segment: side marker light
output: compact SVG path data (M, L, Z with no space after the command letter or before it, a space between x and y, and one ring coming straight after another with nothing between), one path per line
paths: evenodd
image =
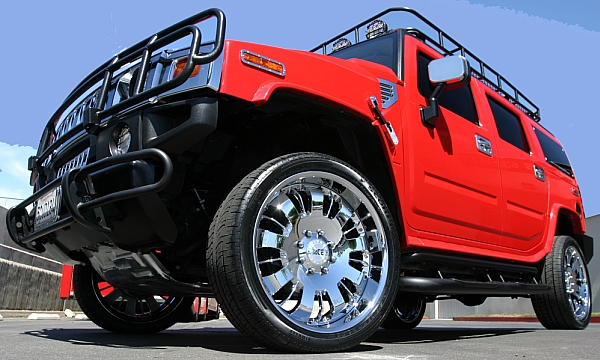
M277 61L273 60L252 52L245 50L241 50L241 59L243 63L252 66L256 67L277 75L282 76L286 76L286 70L284 64Z

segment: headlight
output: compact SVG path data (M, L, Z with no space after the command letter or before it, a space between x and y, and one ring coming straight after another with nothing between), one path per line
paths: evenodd
M131 143L131 138L132 136L130 128L125 124L116 127L113 133L113 142L110 150L112 155L119 155L127 153L130 147Z

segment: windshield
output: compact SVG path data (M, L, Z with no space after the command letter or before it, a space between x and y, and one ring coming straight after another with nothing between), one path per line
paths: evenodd
M390 68L398 75L398 33L395 32L390 34L367 41L356 44L332 53L331 56L343 59L347 59L356 58L365 60L380 64Z

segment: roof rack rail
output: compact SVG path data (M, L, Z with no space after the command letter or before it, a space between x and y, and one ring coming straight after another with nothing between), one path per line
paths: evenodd
M454 55L459 54L466 57L469 61L473 75L484 84L505 98L530 117L537 122L541 122L540 109L532 102L519 90L496 71L455 40L426 18L416 11L412 9L404 7L394 7L386 10L368 19L340 34L310 50L312 52L322 51L323 54L327 55L327 48L339 39L346 36L353 35L354 39L354 44L365 41L360 39L359 33L359 29L365 26L374 20L378 19L390 13L408 13L419 19L422 23L428 27L426 30L432 30L435 35L430 37L425 32L412 27L406 27L404 30L422 40L443 55Z

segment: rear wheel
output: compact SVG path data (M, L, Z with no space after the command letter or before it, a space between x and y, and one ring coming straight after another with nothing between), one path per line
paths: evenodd
M109 331L117 333L155 333L166 329L183 319L185 315L191 313L191 305L194 298L189 298L170 296L161 296L132 292L116 288L112 286L101 278L99 274L90 266L78 266L74 267L73 278L73 285L76 298L81 308L88 318L97 325Z
M532 304L539 320L547 329L584 329L590 323L592 301L591 296L591 288L586 264L580 248L576 241L570 236L557 236L555 238L552 252L546 256L542 277L543 282L551 285L553 289L550 294L532 296Z
M314 153L301 153L283 156L265 164L247 176L235 187L222 204L211 225L208 248L209 277L225 315L243 333L268 346L295 351L310 352L336 351L355 346L370 336L381 324L394 298L398 273L398 240L389 211L372 185L354 169L332 157Z
M395 330L405 330L414 328L420 323L424 315L426 306L425 299L420 295L404 293L398 293L394 302L393 306L385 320L381 326L386 329Z

